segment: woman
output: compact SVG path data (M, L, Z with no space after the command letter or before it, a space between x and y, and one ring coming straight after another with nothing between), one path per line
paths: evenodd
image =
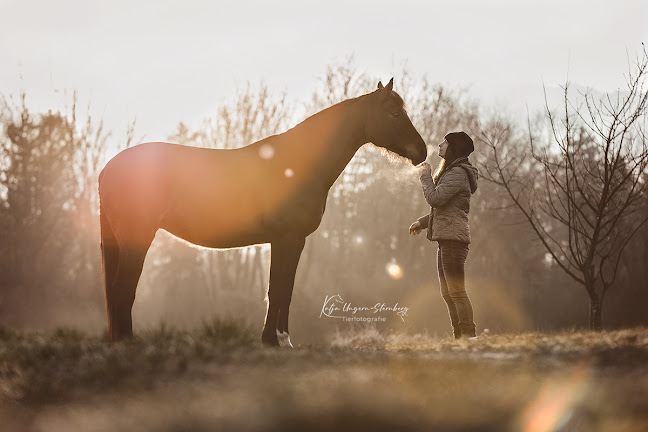
M438 242L437 263L442 296L447 305L455 338L476 337L476 329L473 319L473 309L465 288L465 264L471 239L468 217L471 196L477 189L478 170L468 162L468 155L474 151L473 140L464 132L453 132L446 135L443 142L439 146L439 155L442 159L433 176L429 163L421 164L420 179L426 201L431 207L430 214L420 218L410 226L410 234L417 235L422 229L427 228L427 239Z

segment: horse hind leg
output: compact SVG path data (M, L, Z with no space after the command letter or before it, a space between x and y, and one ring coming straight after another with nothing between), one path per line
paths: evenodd
M119 241L118 262L114 278L109 288L106 289L106 300L108 320L108 337L110 341L116 341L132 336L132 308L135 298L136 287L141 274L147 251L155 235L151 235L143 238L124 236L129 242Z
M270 281L268 295L268 307L264 329L262 335L262 342L268 345L287 347L292 347L288 331L288 324L289 308L291 300L297 266L305 243L305 238L294 238L290 239L284 239L278 242L273 242L271 248L271 260Z

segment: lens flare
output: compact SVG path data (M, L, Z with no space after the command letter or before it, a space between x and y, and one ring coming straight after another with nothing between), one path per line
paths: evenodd
M560 379L555 379L544 383L536 397L526 408L523 412L520 419L521 424L519 430L526 432L547 432L561 429L564 423L569 420L574 408L579 403L587 389L589 368L586 363L580 363L571 374Z
M292 178L294 176L294 172L291 168L287 168L284 172L285 177L288 178Z
M389 276L394 279L397 280L402 278L403 274L401 267L397 264L393 262L386 264L386 270Z

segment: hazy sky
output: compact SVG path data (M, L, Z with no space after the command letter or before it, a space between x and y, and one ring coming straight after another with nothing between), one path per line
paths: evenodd
M623 85L623 75L627 70L627 53L634 55L648 39L648 0L529 1L475 0L373 2L336 1L218 1L186 0L182 1L0 0L0 91L6 95L26 89L31 108L44 110L62 104L65 98L54 90L78 89L81 103L92 102L94 114L103 115L109 127L119 134L130 119L137 115L137 135L152 141L166 138L180 121L196 124L234 94L235 88L264 79L277 93L285 91L291 100L307 100L327 65L353 54L360 70L388 79L405 64L414 76L424 75L452 87L466 87L486 105L495 105L518 113L527 101L535 105L542 97L542 79L550 87L564 82L568 71L571 82L607 91Z

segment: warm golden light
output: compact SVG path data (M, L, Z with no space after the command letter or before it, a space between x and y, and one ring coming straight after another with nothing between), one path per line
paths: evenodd
M386 270L389 276L392 278L397 280L402 278L403 274L401 267L397 264L393 262L386 264Z
M287 168L284 172L285 177L288 178L292 178L294 176L294 172L291 168Z

